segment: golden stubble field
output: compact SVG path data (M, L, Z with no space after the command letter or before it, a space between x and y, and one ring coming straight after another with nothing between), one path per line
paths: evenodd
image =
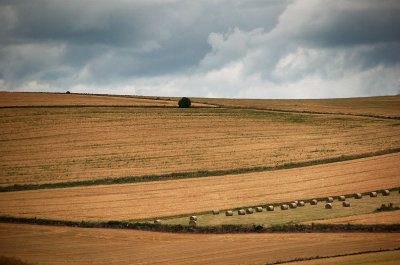
M391 249L399 246L400 238L397 233L309 233L239 234L223 234L219 235L211 234L173 234L127 230L84 228L57 227L17 224L0 224L0 255L15 256L21 259L39 264L264 264L268 262L314 256L325 256L381 249Z
M45 183L147 175L210 170L231 170L264 166L273 167L279 165L379 151L400 147L400 121L394 120L341 116L280 113L252 110L216 109L123 108L73 107L75 108L22 108L0 109L0 185L4 186L16 184Z
M364 192L400 186L399 174L400 170L399 153L342 162L299 168L266 172L177 180L137 183L131 184L109 185L53 189L0 193L0 215L9 215L19 217L33 217L57 220L93 221L124 220L142 219L195 213L215 209L224 209L278 202L283 202L302 199L310 199L314 197L335 196L360 192Z

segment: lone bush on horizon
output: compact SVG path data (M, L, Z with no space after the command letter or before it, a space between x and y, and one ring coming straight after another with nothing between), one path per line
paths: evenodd
M186 97L182 97L178 102L179 108L189 108L191 105L191 101L190 99Z

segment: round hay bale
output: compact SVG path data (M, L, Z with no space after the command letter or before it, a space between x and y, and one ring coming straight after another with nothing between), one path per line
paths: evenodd
M161 220L159 219L155 220L154 219L154 224L161 224Z
M377 197L377 192L373 191L374 192L370 192L370 197Z
M296 200L292 202L294 202L294 203L298 204L298 201Z
M256 207L256 212L262 212L263 210L263 208L261 207Z
M390 195L390 191L388 190L383 190L382 194L384 195L382 196L389 196Z
M290 208L294 209L297 208L297 203L293 202L289 204Z
M305 206L305 202L303 201L299 201L298 204L299 207L304 207Z
M281 206L281 210L288 210L288 205L284 204L282 205Z
M192 216L191 215L190 220L197 221L197 216Z
M269 205L268 207L267 205L267 211L274 211L274 206L273 205Z
M196 226L197 225L197 221L195 220L190 220L189 223L190 226Z
M328 197L326 200L327 203L332 203L333 202L333 198L332 197Z
M252 208L247 208L246 211L247 214L253 214L254 213L254 209Z
M231 210L225 212L226 217L227 216L233 216L233 211L229 211Z
M350 207L350 202L348 201L343 201L342 205L344 206L342 207Z
M239 211L238 209L238 215L245 215L246 214L244 209L240 209Z
M325 208L326 209L332 209L333 208L332 203L326 203Z
M310 202L311 205L317 205L318 201L316 199L312 199Z
M220 214L220 211L216 209L215 209L213 210L212 211L213 215L217 215Z
M341 195L343 196L339 196L338 199L340 201L345 201L346 200L345 196Z
M362 199L362 194L361 193L357 193L354 195L355 199Z

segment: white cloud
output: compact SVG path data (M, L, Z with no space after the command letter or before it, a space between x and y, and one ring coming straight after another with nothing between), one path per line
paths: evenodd
M318 0L277 1L259 2L237 0L233 1L204 1L194 3L190 1L119 1L117 6L101 0L91 9L92 1L72 2L41 0L47 3L43 12L50 12L48 16L39 15L36 10L0 7L0 15L9 9L13 11L4 19L7 30L0 32L6 41L0 43L0 89L6 90L25 89L32 91L70 90L74 92L183 96L274 98L311 98L383 95L399 93L400 52L399 7L396 1L344 0L329 2ZM52 20L57 14L63 18Z

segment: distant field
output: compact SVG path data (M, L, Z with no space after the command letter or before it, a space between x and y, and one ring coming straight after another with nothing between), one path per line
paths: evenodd
M324 259L319 259L307 261L295 262L289 264L292 265L340 265L344 264L349 265L398 265L400 258L400 251L390 251L386 252L372 253L364 254L347 256L343 257L339 257Z
M397 211L383 212L366 214L362 214L353 216L338 218L317 221L314 223L319 223L340 224L348 224L346 223L355 224L394 224L392 223L400 224L400 210L395 210ZM394 201L390 200L388 201L392 202ZM398 203L396 206L399 207ZM310 222L305 222L308 223Z
M397 117L400 117L400 96L387 96L385 97L346 98L342 99L295 99L291 100L285 99L231 99L197 98L192 100L195 102L202 102L212 104L219 104L224 106L250 108L271 109L297 111L319 112L334 113L341 113L361 115L371 115Z
M21 106L72 106L76 105L83 106L140 106L177 106L177 100L170 101L166 100L146 99L130 97L114 96L87 95L79 94L70 94L38 93L22 93L0 92L0 107Z
M296 258L304 258L318 256L325 256L383 249L391 249L400 246L400 238L398 233L326 233L244 234L195 234L178 234L147 232L130 230L60 227L17 224L0 224L0 255L13 256L28 262L39 264L178 264L260 264Z
M232 170L257 167L272 167L286 164L380 151L400 147L400 121L360 117L282 113L252 110L221 109L129 108L71 107L73 108L24 108L0 109L0 185L43 183L162 174L211 170Z
M272 212L267 212L265 208L261 213L254 212L253 214L247 214L243 216L239 216L235 210L233 217L226 217L224 211L217 215L210 214L198 215L197 225L202 226L216 226L224 224L261 224L265 226L288 224L289 223L299 223L307 221L308 224L315 223L353 223L372 224L380 223L389 224L400 224L400 211L388 212L376 214L370 214L383 204L394 203L395 206L400 206L400 195L397 191L388 196L384 196L380 195L376 198L372 198L365 196L361 199L348 198L345 200L350 202L351 207L343 207L342 202L335 200L332 204L334 209L325 209L325 202L319 202L318 205L310 205L308 202L304 207L300 207L283 211L278 207ZM187 216L163 220L164 224L175 224L188 225L190 219ZM374 218L369 216L376 216Z
M95 186L0 193L0 215L9 215L17 217L32 217L61 220L94 220L121 220L144 219L193 213L218 209L228 209L245 206L253 206L267 203L282 202L318 197L331 196L382 189L400 186L400 180L398 176L400 169L400 153L335 163L292 169L253 173L178 180L162 181L128 184Z

